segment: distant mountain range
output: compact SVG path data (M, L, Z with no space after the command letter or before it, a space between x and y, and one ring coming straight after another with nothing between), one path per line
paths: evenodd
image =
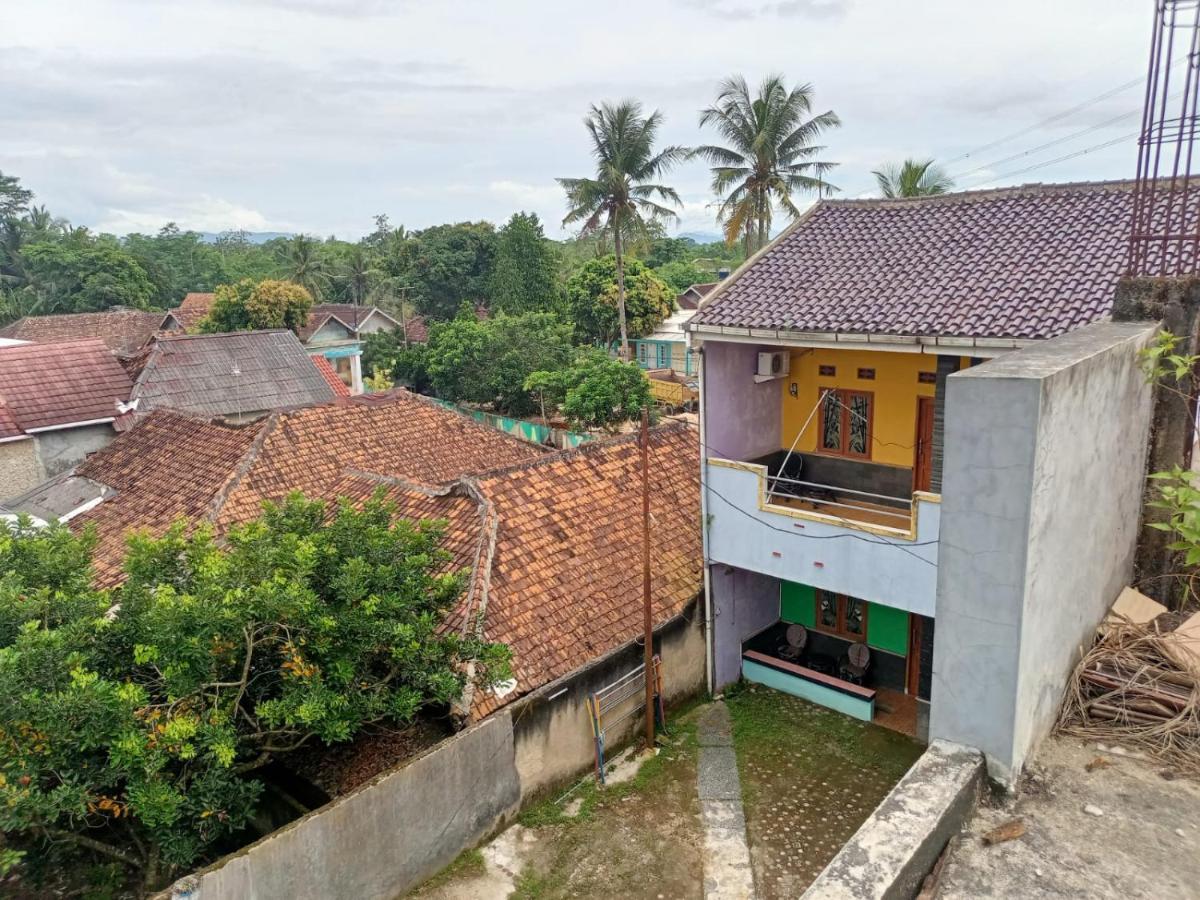
M718 242L724 240L723 235L716 233L708 232L693 231L689 232L683 232L677 235L678 238L689 239L699 244L705 244Z
M277 238L289 238L293 236L293 233L283 232L244 232L245 236L249 243L258 245ZM224 234L228 234L231 232L223 232L219 233L211 232L198 232L205 243L215 243Z

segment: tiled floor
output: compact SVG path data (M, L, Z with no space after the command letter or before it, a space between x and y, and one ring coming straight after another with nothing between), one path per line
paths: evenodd
M914 738L917 732L917 701L915 697L889 689L881 688L877 689L874 724L896 731Z

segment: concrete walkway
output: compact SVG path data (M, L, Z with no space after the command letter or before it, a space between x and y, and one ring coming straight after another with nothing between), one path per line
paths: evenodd
M718 701L705 709L698 722L698 737L700 748L698 764L698 789L705 844L704 897L708 900L751 900L754 896L753 878L736 756L732 740L730 715L724 703Z

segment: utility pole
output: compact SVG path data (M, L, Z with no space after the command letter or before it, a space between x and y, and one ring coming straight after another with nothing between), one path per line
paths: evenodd
M653 750L655 746L654 701L655 676L653 662L653 630L651 596L650 543L649 439L649 411L647 407L642 409L640 439L642 474L643 561L644 664L645 684L645 736L647 750Z

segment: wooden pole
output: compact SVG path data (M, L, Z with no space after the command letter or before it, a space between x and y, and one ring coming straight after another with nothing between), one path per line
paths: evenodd
M642 473L643 566L644 659L645 691L645 737L647 749L653 750L655 746L653 648L653 632L651 594L650 543L649 439L649 407L642 409L640 438Z

